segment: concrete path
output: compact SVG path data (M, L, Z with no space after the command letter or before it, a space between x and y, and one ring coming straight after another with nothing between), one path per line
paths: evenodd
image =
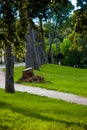
M63 92L59 92L52 90L43 89L38 87L27 86L19 84L15 84L15 90L18 91L22 92L26 92L37 95L44 96L51 98L60 99L64 100L68 102L76 103L77 104L86 105L87 107L87 98L86 98L72 94L65 93ZM4 88L5 84L5 76L4 72L1 71L1 68L0 71L0 88L3 88L4 90L5 86Z

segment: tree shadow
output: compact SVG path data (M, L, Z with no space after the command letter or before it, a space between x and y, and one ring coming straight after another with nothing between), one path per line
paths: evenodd
M49 117L45 115L42 115L38 110L38 112L34 110L28 108L25 110L24 108L20 108L19 106L19 108L15 106L14 106L11 104L7 104L4 102L0 102L0 108L5 108L3 109L8 108L10 109L14 112L16 112L23 115L27 117L29 117L37 119L44 121L55 122L57 122L61 124L65 124L66 127L73 126L79 126L80 128L80 126L84 128L85 130L87 127L87 125L82 123L83 124L79 123L79 121L76 122L72 121L68 121L67 119L67 121L63 119L61 120L62 119L58 119L51 117Z

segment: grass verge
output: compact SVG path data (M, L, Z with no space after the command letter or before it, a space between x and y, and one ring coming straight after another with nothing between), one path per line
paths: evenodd
M61 100L51 99L44 97L42 97L25 93L16 92L15 94L9 94L4 92L4 90L0 89L0 130L73 130L87 130L87 106L78 105L69 103L66 102Z

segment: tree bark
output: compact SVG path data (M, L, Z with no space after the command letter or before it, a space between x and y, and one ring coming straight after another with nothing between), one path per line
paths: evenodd
M40 55L39 55L38 42L38 33L37 29L33 29L32 31L33 35L33 44L35 56L34 57L35 61L34 59L35 63L34 61L34 67L35 69L39 69L39 67L41 64Z
M34 76L34 73L32 67L31 67L29 68L28 68L24 70L23 71L23 75L22 73L23 77L22 75L23 79L26 79Z
M6 43L6 69L5 82L5 91L10 93L14 93L15 92L14 85L14 59L12 51L12 47L10 43Z
M40 64L44 64L48 62L46 53L45 49L44 38L43 29L42 22L42 18L39 18L40 24L40 34L41 32L40 39L40 55L42 63ZM42 59L43 59L43 60L42 61Z
M37 56L36 47L35 43L36 45L35 37L35 33L32 29L32 25L29 25L28 28L29 34L26 34L26 41L27 39L26 47L27 51L26 56L26 68L32 67L33 69L37 69L38 71L39 67L38 58Z
M52 63L54 63L53 52L52 47L53 39L51 33L49 33L49 43L50 45L48 54L49 62L50 63L54 64Z
M30 43L30 39L28 38L30 38L28 34L27 33L25 37L27 42L26 43L26 52L27 50L26 55L25 61L26 63L26 68L33 67L33 64L32 53L31 54L32 48Z

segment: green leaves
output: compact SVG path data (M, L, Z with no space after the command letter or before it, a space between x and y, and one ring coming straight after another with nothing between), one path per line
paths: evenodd
M74 29L74 31L80 35L80 36L85 38L85 37L87 34L87 0L77 0L77 6L81 7L79 8L81 9L77 9L74 13L76 18Z
M75 39L77 37L74 37L74 40L72 42L69 38L65 38L63 42L60 46L60 50L61 52L64 56L64 60L63 61L65 65L68 65L73 66L77 64L81 65L80 64L81 58L83 48L82 45L77 44L77 39Z
M75 13L76 17L76 23L75 21L74 31L78 33L83 37L85 37L87 34L87 12L82 12L79 10L78 9Z
M63 54L67 55L69 53L69 49L73 43L67 38L65 38L63 42L60 46L60 49Z

